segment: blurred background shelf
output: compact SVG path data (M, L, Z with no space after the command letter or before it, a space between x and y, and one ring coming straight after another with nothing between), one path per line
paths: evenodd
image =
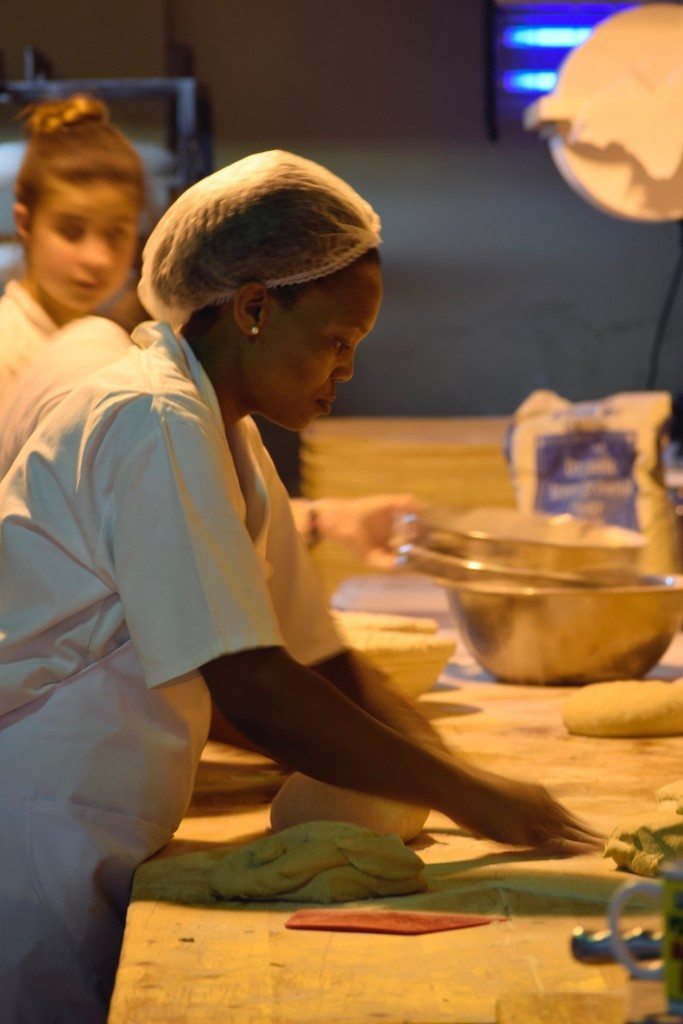
M464 508L482 506L515 506L515 499L504 454L505 436L511 420L505 417L391 418L339 417L315 422L302 433L300 450L301 493L311 499L326 497L356 497L379 492L410 493L426 504L446 504ZM324 542L314 549L313 555L328 592L332 593L344 578L375 572L337 543Z

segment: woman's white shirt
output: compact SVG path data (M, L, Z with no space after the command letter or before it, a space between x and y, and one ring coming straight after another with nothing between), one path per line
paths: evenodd
M176 681L218 656L261 646L284 646L296 660L310 664L338 653L343 647L326 610L321 587L292 519L288 496L250 418L241 421L226 437L214 392L186 343L163 324L145 324L134 333L134 343L122 357L85 378L51 410L25 444L0 485L0 715L29 702L133 638L148 687Z

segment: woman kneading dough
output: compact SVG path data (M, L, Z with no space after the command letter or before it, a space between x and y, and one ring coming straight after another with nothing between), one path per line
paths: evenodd
M84 378L37 426L0 485L0 907L7 940L0 948L3 1022L104 1022L134 868L170 839L188 805L213 699L232 725L272 756L325 783L438 809L475 834L514 844L591 844L593 834L538 785L506 780L449 756L427 723L347 655L332 624L283 489L251 418L253 412L294 431L331 410L338 385L352 378L355 350L375 324L381 300L378 216L347 184L307 160L280 151L253 155L212 175L183 194L160 221L145 248L140 295L158 322L140 325L123 357Z
M20 280L9 280L0 301L0 407L8 402L18 378L46 354L59 329L108 305L129 280L138 242L138 227L146 202L145 172L134 147L109 120L108 107L93 97L81 94L33 105L22 112L29 136L26 151L14 188L16 201L13 210L17 233L23 247L25 266Z

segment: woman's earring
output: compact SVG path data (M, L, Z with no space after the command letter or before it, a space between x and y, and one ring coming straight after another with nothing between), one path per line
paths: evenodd
M250 335L255 336L259 334L259 330L260 330L257 324L254 324L250 329Z

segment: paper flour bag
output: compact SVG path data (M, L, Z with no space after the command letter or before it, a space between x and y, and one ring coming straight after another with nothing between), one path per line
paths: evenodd
M666 444L671 413L671 396L665 392L621 393L594 402L571 403L550 391L535 391L517 410L508 440L508 452L519 509L550 514L566 513L643 532L646 542L642 553L641 570L648 573L671 573L679 570L675 513L664 483L661 456Z

